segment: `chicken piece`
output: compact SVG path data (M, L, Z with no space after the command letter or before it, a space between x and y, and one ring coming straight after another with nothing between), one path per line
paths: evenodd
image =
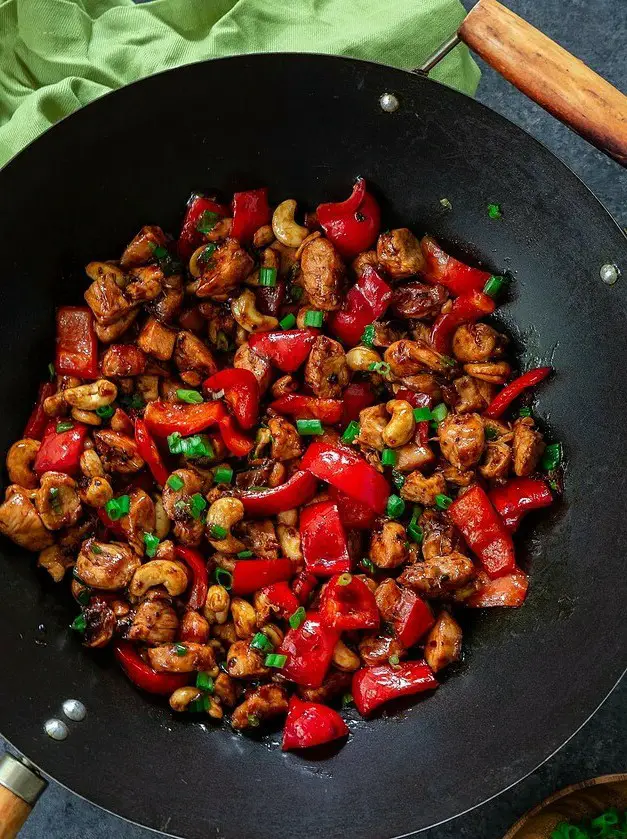
M58 545L66 552L72 554L78 553L84 541L94 535L96 530L96 525L98 520L94 514L89 514L75 525L59 532L57 538Z
M129 544L138 556L143 557L145 549L144 533L154 533L156 522L155 505L151 497L143 489L135 488L129 492L129 513L120 519L119 524L124 532Z
M302 453L302 439L297 429L293 424L283 417L273 417L268 420L268 428L270 432L272 440L271 456L274 461L284 462L300 456Z
M338 695L350 692L350 688L353 676L352 672L338 670L332 667L325 678L321 686L316 688L302 686L298 686L297 690L300 697L305 701L321 703L325 704Z
M126 635L127 639L134 642L140 642L155 646L162 644L168 644L174 641L179 624L178 618L172 605L164 598L146 599L139 604L133 614L132 623Z
M454 380L453 385L459 397L455 405L456 413L478 412L482 412L488 407L490 400L485 398L479 386L482 383L467 374Z
M173 531L176 539L185 545L192 547L199 546L204 532L204 523L199 519L193 519L190 510L191 497L197 493L201 493L203 483L200 475L189 469L178 469L173 474L179 477L183 482L183 486L177 490L172 489L167 482L163 489L162 498L163 507L168 518L175 522Z
M342 301L341 290L345 272L344 264L331 242L324 238L317 238L309 243L302 252L301 261L302 282L312 307L324 311L333 311L339 309Z
M115 614L110 605L100 598L92 598L87 606L83 609L83 616L85 620L85 629L83 637L83 645L90 648L101 648L107 645L112 639L117 623Z
M462 554L455 551L443 556L435 556L430 559L407 566L399 578L398 582L429 598L443 597L449 592L466 585L475 575L475 569L471 560Z
M126 312L126 314L116 320L112 324L104 325L96 321L94 325L95 331L99 341L104 344L108 344L117 340L126 332L136 319L139 313L139 308L134 308Z
M77 490L76 482L70 477L62 472L47 472L42 476L39 490L35 493L35 506L44 525L48 530L56 530L76 524L81 515L82 509L80 500Z
M405 654L405 650L399 640L391 636L375 635L366 635L359 643L358 647L360 656L363 662L367 666L373 666L381 664L387 664L392 656L396 656L402 658Z
M164 326L152 317L147 320L138 337L137 342L138 347L144 352L162 361L168 361L173 355L176 338L176 333Z
M18 485L26 489L36 489L39 484L39 479L33 469L34 463L41 445L40 441L28 438L24 438L15 442L10 448L7 454L6 465L10 482Z
M351 267L357 278L361 277L365 268L368 266L376 269L378 266L378 257L375 249L360 253L353 261Z
M144 461L139 455L135 441L130 437L120 433L106 429L101 429L93 432L94 445L103 462L105 469L109 472L118 472L122 474L128 474L136 472L144 467Z
M425 510L419 520L419 524L423 531L422 554L425 560L430 560L436 557L445 556L460 549L461 541L453 526L448 520L446 516L433 510Z
M419 442L419 431L415 436L414 440L396 449L396 470L402 472L411 472L415 470L422 470L427 467L432 466L435 462L435 456L429 445Z
M240 730L251 727L258 727L261 722L287 713L288 705L287 691L284 687L274 684L267 684L260 686L247 694L243 702L233 710L231 721L234 728Z
M206 644L210 636L210 625L208 620L197 612L192 610L187 610L184 614L181 620L179 630L179 639L183 642L193 642L201 644Z
M385 403L362 409L359 416L359 433L354 441L361 446L363 446L381 451L386 447L382 434L390 419L390 417L387 412Z
M122 273L116 267L106 263L90 263L87 267L88 275L93 278L93 282L85 292L84 297L99 324L106 326L110 326L127 314L131 306L115 279Z
M377 606L383 620L389 623L395 619L397 604L401 597L401 590L393 578L386 578L377 588L374 593Z
M426 370L430 370L443 375L450 376L452 369L452 363L450 359L436 351L423 340L414 341L403 339L394 343L388 347L384 355L384 360L390 364L391 371L394 376L401 378L418 374Z
M130 281L125 289L125 297L133 304L145 303L153 300L161 294L164 277L162 270L156 265L149 265L140 267L133 268L130 273Z
M196 291L196 295L201 298L210 298L217 301L224 301L228 299L232 291L246 279L254 271L254 261L236 239L227 239L225 243L218 247L211 258L204 266Z
M146 264L150 262L154 259L154 249L159 246L163 247L166 243L166 238L161 228L157 226L148 225L143 227L124 250L120 260L120 266L124 269Z
M264 666L265 657L250 648L249 640L238 640L230 645L227 655L226 664L228 673L232 678L247 679L256 679L267 676L270 672L269 668ZM215 633L215 626L213 630Z
M102 376L106 378L115 377L121 377L138 376L144 372L146 364L146 357L143 351L135 345L129 344L110 346L105 352L102 359Z
M459 487L467 487L475 481L475 472L472 470L463 471L444 461L439 471L440 471L446 482Z
M403 278L417 274L426 266L419 241L408 228L399 228L380 234L377 243L377 254L379 262L392 278Z
M431 373L422 372L409 376L403 376L398 384L392 387L396 390L399 388L407 388L417 393L424 393L431 397L435 405L442 400L442 392L438 378Z
M403 525L395 521L386 521L380 529L374 531L371 537L369 555L372 562L379 568L395 568L407 561L408 557L408 550L407 535Z
M0 532L9 538L19 546L34 552L42 551L54 543L54 537L45 527L34 505L29 498L29 493L21 487L16 485L10 485L6 490L4 503L0 506Z
M191 371L195 372L205 378L217 372L218 368L211 352L202 340L189 331L182 330L177 334L174 355L175 364L181 372Z
M446 494L446 482L442 474L437 472L428 477L424 476L420 471L414 471L408 475L400 491L401 497L405 500L427 506L432 507L436 505L436 496Z
M418 282L412 282L398 287L394 290L391 305L391 311L398 317L404 319L433 319L439 314L442 307L449 297L449 293L444 286Z
M486 446L483 461L479 468L479 472L483 478L490 480L506 478L509 472L512 456L512 452L510 446L505 442L498 440L494 441L489 441Z
M346 360L346 355L340 343L324 335L319 335L314 341L305 368L305 382L318 398L340 398L343 390L349 382L350 372Z
M220 700L222 704L231 707L235 705L238 697L238 686L236 682L224 672L220 672L214 681L214 695Z
M502 354L507 339L486 323L478 322L476 323L464 324L458 327L453 337L452 347L455 358L462 362L483 362Z
M112 543L105 543L88 538L83 544L77 559L75 570L76 575L83 583L93 588L107 590L118 590L126 587L130 582L141 561L126 544L116 542Z
M272 367L269 361L252 350L247 342L239 347L234 356L233 367L250 370L255 376L259 385L260 395L264 394L270 386L272 379Z
M241 524L242 532L249 543L255 557L267 559L278 559L279 550L279 544L277 540L274 524L271 519L261 519L263 520L245 521Z
M442 611L438 616L434 625L429 632L424 643L424 653L426 661L434 672L438 672L452 663L460 659L462 648L462 631L460 626L448 612Z
M44 549L39 555L37 562L37 566L45 569L50 575L54 582L61 582L65 575L66 571L74 566L74 557L68 554L66 550L55 544Z
M375 321L372 325L374 330L372 344L375 347L388 347L397 341L403 339L406 335L406 331L398 326L398 324L389 322Z
M535 470L545 448L545 444L541 433L535 429L535 424L532 417L524 417L516 420L513 426L513 458L514 472L518 477L528 476Z
M184 292L182 288L164 288L163 292L150 303L147 307L148 311L161 323L172 323L178 315L181 309L184 298ZM166 282L172 278L166 278Z
M450 414L438 425L438 436L441 450L444 457L454 466L463 471L467 470L478 463L483 453L485 443L484 426L481 418L477 413L462 414Z
M191 642L184 644L173 644L157 646L147 649L147 655L151 667L158 672L188 673L190 672L211 670L215 665L215 655L213 647Z

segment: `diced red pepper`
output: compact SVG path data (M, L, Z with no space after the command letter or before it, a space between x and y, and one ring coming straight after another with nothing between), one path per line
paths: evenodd
M60 433L56 432L57 420L49 422L34 463L34 470L39 476L48 471L55 471L64 473L68 475L75 475L79 469L80 457L83 451L88 428L85 424L75 423L72 429Z
M409 648L418 642L435 623L435 619L429 605L414 592L402 587L400 596L394 607L393 624L396 636L405 648Z
M528 576L517 567L513 573L491 580L486 573L480 571L477 577L481 587L465 602L467 606L476 608L495 607L518 607L522 605L526 598L529 583Z
M260 590L266 597L271 608L282 618L287 619L299 608L299 601L287 582L283 581L264 587Z
M188 608L194 610L199 610L205 605L208 589L208 578L207 561L199 551L176 545L175 550L176 556L187 565L191 572L192 576L192 584L189 590Z
M352 693L356 707L362 716L366 716L386 702L403 696L415 694L423 691L438 688L438 683L431 669L427 663L423 660L402 662L398 665L379 665L360 669L354 674L352 684Z
M177 250L180 258L185 261L189 260L193 253L205 240L202 232L198 230L198 225L206 211L217 214L221 218L229 216L229 208L199 193L192 193L188 201L187 208L177 246Z
M491 274L487 272L467 265L447 254L431 236L425 236L421 241L421 249L426 262L426 268L420 273L429 282L444 285L455 297L475 291L482 291Z
M153 694L170 696L177 689L186 685L189 680L189 673L177 673L157 672L144 661L133 644L123 641L117 641L114 646L115 656L130 681L142 690Z
M383 315L392 298L392 290L377 271L373 267L368 265L364 269L357 282L348 292L341 310L332 316L329 322L329 328L342 342L349 346L353 346L359 343L365 327Z
M317 481L313 475L305 471L295 472L285 483L273 488L243 492L239 497L243 504L246 516L259 517L273 516L285 511L299 507L311 499L317 490Z
M294 694L290 699L287 716L283 733L282 750L307 748L323 744L345 736L349 733L348 728L339 714L328 706L317 703L303 701Z
M435 349L442 354L449 351L451 340L454 332L461 324L474 322L492 313L495 309L495 302L491 297L481 292L474 291L457 297L453 302L450 310L445 314L440 314L433 325L431 333L431 341Z
M37 400L24 429L23 437L42 441L41 440L49 422L49 418L44 411L43 404L47 398L53 395L56 391L56 385L52 382L45 382L40 385L38 392Z
M486 417L497 419L503 414L512 402L526 390L544 380L552 371L552 367L547 366L534 369L523 374L504 387L497 395L484 413Z
M514 546L512 538L482 487L475 484L453 502L448 509L449 518L462 534L467 544L479 559L488 576L492 579L512 573L516 567Z
M235 193L233 197L233 220L231 232L232 237L245 244L251 242L255 232L261 227L269 223L272 215L268 202L267 193L267 187L259 189Z
M134 434L139 453L147 465L155 480L161 487L165 486L169 473L163 462L158 449L143 419L137 418L134 429Z
M318 578L314 575L307 571L304 570L298 573L292 584L292 589L300 604L302 605L306 605L311 594L317 586L318 582Z
M341 421L343 410L343 405L341 400L326 398L319 398L307 395L290 393L280 397L271 403L269 407L278 413L292 416L298 419L318 419L325 424L332 425Z
M219 418L219 428L222 439L228 450L234 455L238 457L244 457L248 455L254 446L254 441L240 431L236 426L232 417L225 413Z
M523 516L529 511L549 506L553 500L552 494L546 482L541 479L524 477L512 479L502 486L497 487L489 492L489 497L491 502L503 521L504 525L510 532L514 532L518 527Z
M259 312L270 316L277 317L281 307L285 300L287 285L285 279L278 277L274 286L258 286L255 290L256 305Z
M157 437L165 437L174 432L178 432L184 436L188 436L203 431L212 426L218 425L227 414L224 405L219 401L196 404L187 404L158 401L148 402L145 410L144 419L149 431Z
M256 378L250 370L241 368L226 368L209 377L203 384L204 390L216 392L224 391L224 398L231 409L241 428L248 430L254 427L257 421L259 412L259 386Z
M67 306L58 309L56 313L56 337L55 370L58 375L69 375L84 379L97 379L99 375L98 356L98 342L95 330L93 314L89 307Z
M331 499L337 506L341 522L346 529L366 530L374 528L377 517L377 513L372 510L369 506L349 496L345 493L334 486L329 486L329 495Z
M352 259L372 246L378 235L380 227L380 208L374 197L366 191L366 181L362 178L358 178L348 199L342 202L325 203L318 206L316 212L319 222L327 237L345 259Z
M282 371L288 373L294 372L306 361L317 333L314 329L296 329L277 332L260 332L251 334L248 341L250 348L260 355L266 358L275 366Z
M379 514L385 510L390 491L386 478L355 452L345 447L318 442L310 444L301 462L301 468L310 472L318 478L336 487L351 497L361 502Z
M320 687L324 679L331 662L334 648L340 636L339 632L325 624L317 612L310 612L297 629L290 628L286 634L277 652L288 657L280 672L287 678L301 685L312 687Z
M338 575L329 580L322 594L320 606L320 616L329 625L338 630L374 629L379 626L380 616L374 595L363 581L352 575L348 584L342 575Z
M293 576L294 570L292 563L289 559L274 559L270 560L260 559L243 559L235 561L231 593L237 595L249 595L261 588L277 582L288 580Z
M349 571L351 566L346 537L336 505L330 501L324 501L304 507L300 513L300 533L303 557L307 571L320 576L330 576Z
M102 507L97 509L96 513L100 521L104 527L118 538L123 540L127 540L127 534L120 522L120 520L114 521L110 519L104 507Z
M360 412L364 409L371 406L375 403L375 394L369 382L353 382L345 388L342 395L343 409L343 413L342 420L343 424L347 424L351 421L358 421Z

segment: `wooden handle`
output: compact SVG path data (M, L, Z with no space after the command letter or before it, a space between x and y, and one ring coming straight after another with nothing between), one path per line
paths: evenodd
M598 148L627 167L627 97L579 60L534 27L495 0L480 0L460 26L458 35L470 48L516 87Z
M15 839L30 814L32 807L21 798L6 787L0 786L0 839Z
M0 759L0 839L15 839L29 815L35 802L46 786L46 781L25 760L19 759L6 752Z

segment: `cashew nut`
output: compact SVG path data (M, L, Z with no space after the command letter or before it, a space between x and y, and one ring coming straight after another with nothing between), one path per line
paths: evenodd
M360 657L354 652L342 641L339 639L334 648L332 659L333 663L339 670L351 672L360 668Z
M213 502L208 511L206 524L207 528L207 537L215 550L229 554L235 554L245 549L243 542L231 535L231 528L244 518L244 506L240 500L232 497L223 497ZM222 536L222 531L226 531L226 536ZM216 536L214 529L218 529Z
M357 372L368 372L371 364L382 362L381 356L374 350L364 347L359 346L352 349L346 354L346 362L350 370Z
M293 509L282 511L277 514L277 519L278 523L295 527L298 525L298 508L291 508Z
M68 389L62 392L63 397L66 403L72 407L88 411L94 411L98 408L110 405L117 398L117 389L116 385L105 379L101 379L94 382Z
M477 362L464 364L464 371L471 376L479 380L495 384L504 384L511 373L511 366L506 362Z
M255 609L249 602L242 598L238 597L234 597L231 602L231 611L237 637L241 639L249 638L255 631L257 626Z
M178 712L183 712L187 711L190 704L202 696L202 691L194 687L188 686L179 688L169 697L169 704L173 711Z
M274 234L278 241L287 246L297 248L309 234L309 230L305 227L298 224L294 218L297 206L297 202L292 199L287 199L278 205L273 213L272 222L272 229Z
M276 649L280 646L284 638L284 633L276 624L268 623L263 628L261 631L265 634L272 643Z
M211 585L208 590L203 611L205 618L212 624L225 624L228 618L230 602L230 596L226 588L220 585Z
M87 425L97 426L101 425L102 421L98 414L92 411L88 411L77 408L73 408L71 412L72 418L78 422L81 422Z
M274 234L271 225L263 225L253 234L253 247L255 248L268 247L274 240Z
M141 597L151 588L162 584L171 596L177 596L184 592L188 583L187 573L180 564L167 560L151 560L140 567L135 571L129 587L129 593L135 597Z
M38 486L39 481L32 468L41 444L37 440L26 438L14 443L9 450L7 455L6 462L7 469L9 476L11 482L27 489L34 489Z
M107 502L113 498L113 490L107 478L101 476L97 476L90 479L86 488L79 490L79 494L82 501L92 507L97 508L103 508Z
M397 448L407 443L412 439L415 429L415 421L412 407L410 403L404 400L389 400L386 405L387 411L392 414L392 417L384 429L382 433L383 440L388 447L393 448Z
M65 401L63 391L61 391L45 399L43 405L44 411L47 416L52 417L63 414L67 411L67 405Z
M233 316L239 325L247 332L268 331L276 328L278 324L278 320L274 317L261 314L256 308L255 295L250 289L246 289L239 297L231 301L231 311Z
M202 264L204 260L199 259L207 247L206 243L196 249L189 260L189 271L192 277L196 278L200 278L202 271Z
M90 478L97 477L101 477L105 475L105 471L100 458L98 454L92 449L83 451L80 458L80 467L83 475Z
M61 582L66 572L73 564L73 558L68 556L59 545L54 544L41 551L36 565L45 569L50 575L55 583Z
M288 558L294 561L302 560L301 540L298 528L294 526L283 524L277 524L277 536L284 557Z

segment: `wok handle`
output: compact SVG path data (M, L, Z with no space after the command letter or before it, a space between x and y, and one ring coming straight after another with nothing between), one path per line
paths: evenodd
M45 780L33 769L9 753L5 753L0 761L0 839L15 839L30 814L35 803L47 784Z
M627 167L627 97L574 56L496 0L480 0L464 20L458 32L460 39L494 69L529 97L591 143L623 165Z

